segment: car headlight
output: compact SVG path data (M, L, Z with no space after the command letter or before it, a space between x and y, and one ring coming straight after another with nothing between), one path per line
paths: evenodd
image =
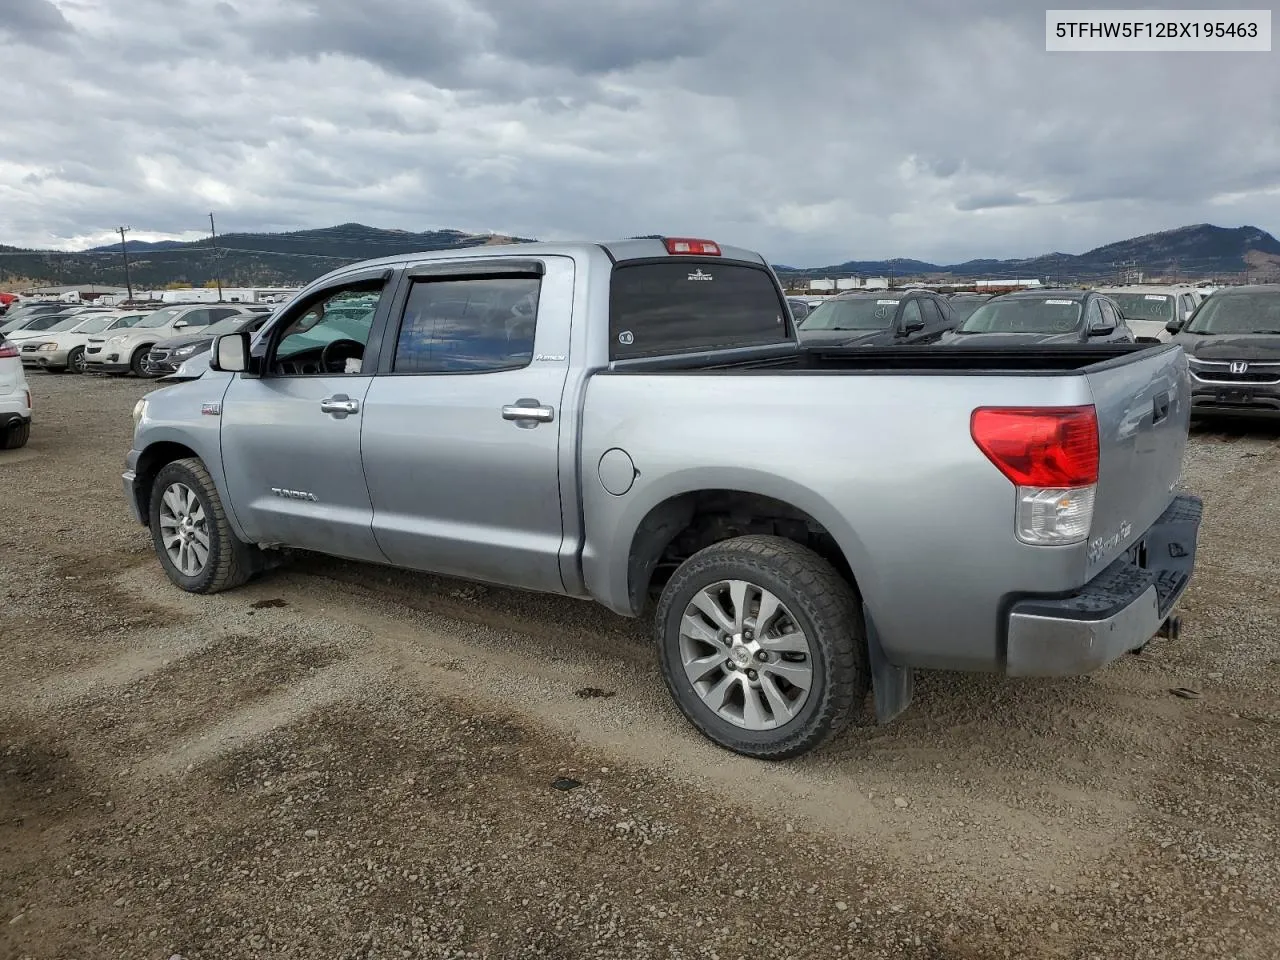
M187 357L196 352L199 347L198 343L192 345L184 346L174 351L172 355L174 357Z
M125 336L118 336L110 338L107 342L108 346L115 344L119 344L123 342L126 338Z
M132 411L132 418L136 428L142 418L145 416L148 404L148 400L144 398L138 401Z
M52 352L58 349L57 343L53 342L46 342L39 345L36 352Z

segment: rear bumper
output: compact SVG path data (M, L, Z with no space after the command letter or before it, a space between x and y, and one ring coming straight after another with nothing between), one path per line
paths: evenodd
M0 431L8 430L11 427L31 422L31 416L16 412L7 412L0 409Z
M1140 540L1139 546L1109 566L1079 591L1067 597L1019 599L1008 615L1006 673L1016 676L1062 676L1089 673L1142 646L1159 631L1192 579L1203 504L1197 496L1179 495Z

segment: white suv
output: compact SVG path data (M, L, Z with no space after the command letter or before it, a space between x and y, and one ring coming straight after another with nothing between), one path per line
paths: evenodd
M28 441L32 416L31 396L17 346L0 334L0 449L16 449L25 445Z
M240 313L239 306L220 304L175 305L156 310L128 329L118 334L102 334L89 339L85 353L85 371L93 373L133 373L140 377L146 375L146 358L152 346L158 342L177 335L198 332L199 328Z

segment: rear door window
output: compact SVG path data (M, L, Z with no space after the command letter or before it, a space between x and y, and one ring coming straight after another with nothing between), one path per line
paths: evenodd
M536 276L498 276L463 279L416 280L407 299L397 342L393 368L394 373L437 374L494 372L521 369L532 362L541 280Z
M610 298L610 359L621 360L782 343L792 340L782 296L768 271L750 266L712 261L676 261L621 264L613 271Z

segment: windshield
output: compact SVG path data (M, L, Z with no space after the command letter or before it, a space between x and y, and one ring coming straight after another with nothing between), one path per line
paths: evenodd
M237 332L248 323L257 318L238 315L231 317L225 318L208 326L201 331L201 335L214 337Z
M1035 298L1025 298L989 301L978 308L956 329L956 333L1019 333L1052 334L1069 333L1079 328L1082 304L1076 300L1061 298Z
M1216 293L1207 299L1183 329L1188 333L1206 335L1233 334L1280 334L1280 290L1273 292L1261 292L1230 294Z
M141 320L145 318L149 314L137 314L120 317L111 325L110 329L126 329L138 325Z
M981 306L986 303L986 299L972 298L956 298L949 301L949 305L952 319L958 323L965 320Z
M1146 320L1167 322L1173 319L1173 297L1165 294L1109 293L1107 295L1118 307L1125 319Z
M73 329L85 321L85 317L81 315L75 315L68 317L62 318L46 329L50 332L65 332ZM29 329L36 329L34 327Z
M807 317L801 331L807 333L815 331L878 330L888 329L893 323L899 300L890 298L852 298L843 300L830 300L818 306Z
M140 323L136 324L136 328L152 328L164 326L185 309L185 307L170 307L158 310L148 315Z
M20 328L25 331L49 331L69 318L57 313L42 315L35 318L27 318L27 321L20 323Z
M107 329L109 325L113 322L114 318L109 315L103 316L94 316L90 319L86 320L81 319L81 324L75 328L77 333L97 333Z

